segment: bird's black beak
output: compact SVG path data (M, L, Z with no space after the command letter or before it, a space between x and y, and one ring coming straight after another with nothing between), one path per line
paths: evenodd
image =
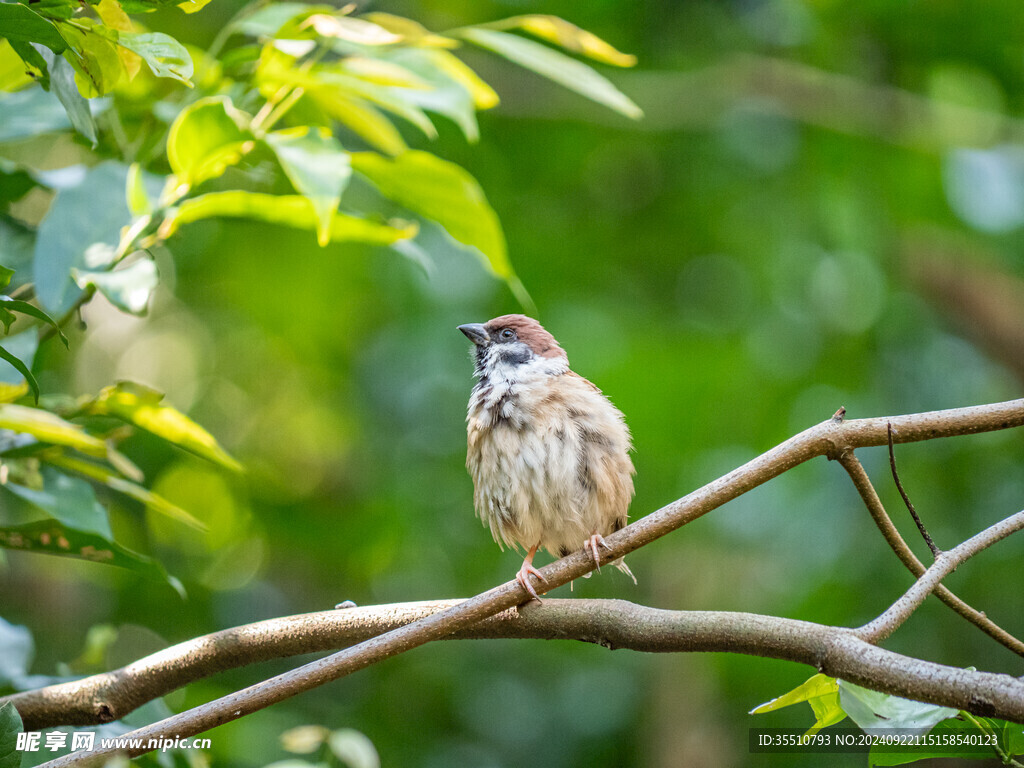
M481 346L490 342L488 333L484 325L477 323L472 324L466 324L458 326L458 330L465 334L476 346Z

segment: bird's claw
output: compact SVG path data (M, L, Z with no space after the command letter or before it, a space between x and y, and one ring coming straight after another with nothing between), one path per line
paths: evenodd
M599 533L595 533L585 540L583 547L584 551L590 554L595 563L598 573L601 569L600 555L598 547L603 547L610 551L612 548L605 541L603 537Z
M538 581L546 583L546 578L530 563L525 560L516 576L516 580L525 591L530 595L532 599L542 602L536 590L528 579L531 574L538 579Z

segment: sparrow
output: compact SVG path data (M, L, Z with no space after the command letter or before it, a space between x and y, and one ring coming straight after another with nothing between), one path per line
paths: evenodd
M475 486L474 503L477 516L489 527L496 543L527 552L515 579L535 599L540 600L529 576L546 581L532 561L541 547L556 557L564 557L581 546L601 568L600 546L610 550L603 537L627 525L627 510L634 492L630 434L623 415L595 385L570 369L567 354L537 321L521 314L499 316L484 324L464 324L457 328L472 341L476 381L469 400L467 422L468 446L466 464ZM620 558L612 563L637 582L627 565Z

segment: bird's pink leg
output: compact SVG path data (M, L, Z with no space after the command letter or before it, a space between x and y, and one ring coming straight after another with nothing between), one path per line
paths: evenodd
M600 572L600 555L597 547L603 547L611 551L611 548L604 540L602 535L595 532L589 538L585 540L583 547L584 551L590 554L596 565L598 572Z
M544 576L533 566L532 561L541 543L539 543L531 548L526 556L522 565L516 576L516 580L536 601L541 602L537 592L529 580L529 576L532 575L542 582L546 582Z

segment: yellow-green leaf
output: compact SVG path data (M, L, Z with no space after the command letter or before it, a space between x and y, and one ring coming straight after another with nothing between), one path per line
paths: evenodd
M365 13L360 18L373 23L399 36L404 42L419 46L447 48L456 48L460 45L456 40L433 33L416 21L404 17L382 12Z
M168 162L181 184L194 185L221 175L228 166L236 163L254 147L254 138L247 128L248 116L235 108L229 98L222 96L203 98L185 108L172 123L168 136L167 148Z
M209 432L176 409L163 403L163 394L146 386L130 382L120 382L114 386L104 388L94 400L86 406L87 412L98 415L110 415L124 420L150 432L177 446L234 471L242 471L242 466L221 447Z
M89 455L101 457L106 456L106 446L103 441L86 433L83 428L45 410L7 403L0 405L0 428L31 435L41 442L73 448Z
M485 110L497 106L500 100L498 94L468 66L455 56L447 51L435 50L427 52L429 61L441 72L460 85L470 94L477 109Z
M795 688L751 710L749 714L761 714L773 711L806 701L811 698L825 695L839 691L836 679L820 673L813 676Z
M354 169L368 178L385 196L418 213L441 224L453 238L480 251L491 270L504 279L514 274L507 255L505 239L498 217L487 201L482 189L474 178L459 166L422 151L408 151L394 158L387 158L375 153L352 153L352 164Z
M182 10L187 14L195 13L205 7L212 0L185 0L185 2L179 3L177 7Z
M134 25L117 0L101 0L94 7L97 14L108 28L121 32L134 32ZM139 55L126 48L121 47L117 51L129 79L134 78L141 67L142 60Z
M621 67L633 67L636 63L636 57L619 51L597 36L559 17L551 15L522 15L482 25L488 28L505 30L510 29L519 29L559 46L568 51L586 56L600 62Z
M139 163L133 163L129 168L126 181L126 197L129 210L135 216L140 216L152 212L152 207L144 181L144 174Z
M315 231L317 227L317 218L310 201L299 195L273 195L235 190L205 194L185 201L162 225L161 232L167 236L183 224L211 217L253 218L276 224ZM418 228L414 222L393 222L393 225L382 224L341 213L336 211L331 224L330 241L358 241L387 246L397 241L414 237Z
M806 701L811 706L815 716L815 723L806 731L808 735L816 733L821 729L841 721L847 716L840 705L838 682L833 678L823 674L816 674L792 690L752 710L750 714L760 714L776 710Z
M402 37L389 31L383 27L368 20L339 15L313 14L306 19L302 25L312 27L319 36L341 39L347 42L370 46L390 45L401 41Z
M314 101L329 115L343 124L371 145L390 155L397 155L406 151L407 145L399 132L391 122L375 108L362 99L343 94L339 89L327 88L314 91L311 95Z
M276 155L283 169L297 191L309 200L317 218L317 234L318 242L322 247L330 241L333 218L343 191L351 177L351 168L348 154L337 140L325 129L312 129L304 127L274 132L265 136L265 140Z
M120 476L112 470L100 465L63 455L46 455L43 460L54 466L83 476L140 502L152 510L202 531L208 531L207 526L183 509L145 488Z
M26 380L16 384L4 382L0 382L0 403L8 403L18 399L29 393L30 388Z
M359 56L349 56L337 62L337 66L339 70L368 82L378 85L415 89L430 89L431 85L414 73L399 64L390 61Z
M109 92L121 79L126 71L115 45L105 37L79 25L66 22L57 22L61 34L67 41L70 47L62 54L74 69L76 74L75 80L81 95L87 98L92 98Z
M509 33L478 27L468 27L451 32L477 45L495 52L510 61L533 71L629 118L638 119L643 116L642 110L606 78L584 63L540 43Z
M142 57L156 77L169 77L192 87L191 79L194 68L191 57L185 47L169 35L162 33L142 33L120 32L117 38L118 45Z

